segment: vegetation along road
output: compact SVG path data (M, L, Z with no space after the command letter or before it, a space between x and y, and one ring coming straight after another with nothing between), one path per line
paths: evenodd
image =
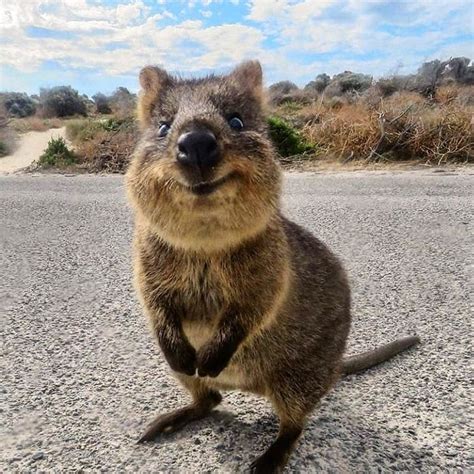
M0 472L102 470L109 472L231 472L243 470L273 439L278 425L266 403L247 394L229 393L217 413L160 443L138 445L134 442L153 415L180 406L186 401L149 334L131 285L131 216L125 200L122 177L36 175L0 176L1 257L0 262L0 306L3 352L0 377L2 389ZM412 471L467 470L470 449L468 431L468 366L473 254L472 229L474 174L470 168L454 172L419 171L374 173L286 174L285 211L325 240L344 260L353 285L354 322L348 351L357 352L406 334L419 333L422 344L383 365L340 382L311 419L289 467L289 472L366 472L374 469Z

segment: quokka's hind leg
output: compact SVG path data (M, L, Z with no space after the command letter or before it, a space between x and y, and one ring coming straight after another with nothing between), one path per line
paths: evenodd
M318 383L309 379L305 380L310 383L305 384L303 380L292 380L290 374L286 374L278 379L276 376L272 381L271 391L268 396L280 420L280 424L278 436L265 452L252 463L250 467L251 472L257 474L270 474L282 472L304 428L307 418L311 413L322 397L330 388L332 379L336 377L336 372L332 377L329 373L325 383ZM295 385L299 390L294 390Z
M207 416L212 410L216 406L221 402L222 398L219 392L208 387L203 380L195 377L179 374L178 377L182 384L188 389L192 396L193 402L187 406L159 416L153 421L138 441L140 443L153 440L160 434L171 433L176 431L182 428L190 422L201 419Z
M294 424L281 421L280 426L279 433L276 439L264 453L260 456L251 464L250 469L251 472L257 474L270 474L282 472L284 467L287 463L289 457L303 429L304 422Z
M280 395L275 395L270 398L279 418L280 424L278 436L265 452L256 459L250 466L250 471L256 474L277 473L282 472L296 443L302 432L308 414L310 410L305 407L300 405L297 400L282 399Z

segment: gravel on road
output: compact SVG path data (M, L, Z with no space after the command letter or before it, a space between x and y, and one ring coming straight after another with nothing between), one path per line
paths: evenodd
M0 472L61 472L65 471L138 472L242 472L269 444L279 428L268 404L254 395L226 392L222 406L209 418L196 423L160 442L136 445L137 437L156 414L182 406L188 399L168 371L142 315L131 284L131 255L132 218L125 199L122 176L89 176L25 175L0 177L0 303L2 354L0 366ZM469 169L453 173L418 172L286 174L284 201L285 213L317 234L342 257L352 281L354 322L347 352L362 351L402 335L418 333L423 344L378 367L342 380L314 413L289 464L288 472L344 472L468 470L471 451L468 384L473 272L473 207L474 172Z

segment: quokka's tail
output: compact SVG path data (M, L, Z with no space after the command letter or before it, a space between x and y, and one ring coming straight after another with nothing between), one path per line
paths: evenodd
M343 374L346 375L352 374L369 368L381 363L391 358L397 354L421 342L419 336L406 336L370 351L350 356L343 359Z

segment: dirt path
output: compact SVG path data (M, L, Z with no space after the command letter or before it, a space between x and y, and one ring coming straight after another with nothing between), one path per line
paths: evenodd
M15 172L28 166L42 154L47 145L49 140L53 137L65 137L65 127L52 129L42 132L38 132L34 131L28 132L21 136L19 146L13 154L0 158L0 174L6 174Z

